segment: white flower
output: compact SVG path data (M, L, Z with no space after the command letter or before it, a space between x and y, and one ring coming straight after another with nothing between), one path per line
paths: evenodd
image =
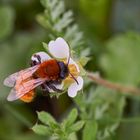
M68 58L69 56L69 47L65 40L64 39L59 37L60 38L58 38L54 41L50 41L48 45L49 49L49 52L56 58Z
M39 52L33 55L32 54L31 60L34 61L38 62L38 60L36 56L38 56L36 55L40 56L41 60L41 62L51 59L51 57L46 53L42 51L43 52Z
M75 97L76 96L78 91L82 89L83 85L83 78L79 76L78 75L77 80L79 84L78 84L75 82L70 85L68 89L68 95L71 97Z
M70 58L68 66L70 73L68 77L59 85L57 85L55 86L59 89L63 89L63 87L65 84L66 82L69 86L68 87L68 96L73 97L75 97L77 95L78 91L80 91L83 87L83 78L79 75L80 71L80 69L77 63L71 58ZM50 41L48 45L48 49L50 54L55 58L58 59L62 59L66 61L68 61L68 60L70 56L70 51L69 47L67 43L63 38L59 37L54 41ZM51 59L51 57L47 54L44 52L39 52L35 54L38 55L39 55L41 59L41 62L43 62L43 61ZM70 74L71 74L75 77L75 81L73 78ZM33 57L30 59L35 60L35 58ZM53 92L51 89L50 92Z

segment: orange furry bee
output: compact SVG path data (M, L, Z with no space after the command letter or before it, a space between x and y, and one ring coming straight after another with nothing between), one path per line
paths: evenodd
M4 80L4 85L11 87L13 87L13 88L7 98L8 101L13 101L17 99L20 99L24 101L25 102L30 102L33 100L34 96L34 88L41 86L43 91L44 89L48 94L50 89L56 92L62 92L62 90L61 90L55 86L61 84L62 80L66 78L69 74L68 63L66 64L62 61L58 61L54 59L49 59L44 61L40 60L42 59L39 53L34 55L33 54L33 58L31 62L31 67L20 71L13 74L8 77ZM43 53L42 51L41 53Z

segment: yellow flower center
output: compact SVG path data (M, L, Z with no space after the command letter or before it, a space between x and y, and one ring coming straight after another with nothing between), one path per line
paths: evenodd
M75 65L73 64L69 64L68 67L71 74L76 78L78 77L79 73ZM70 74L68 76L64 81L65 84L71 84L71 83L75 82L75 81Z

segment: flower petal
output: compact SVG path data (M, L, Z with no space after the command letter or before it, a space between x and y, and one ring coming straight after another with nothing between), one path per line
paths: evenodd
M46 53L42 51L40 52L38 52L32 55L31 60L34 61L38 62L37 56L36 58L35 55L36 55L40 56L41 60L41 62L51 59L51 57Z
M70 85L70 87L68 89L68 96L71 97L75 97L76 96L78 91L76 89L74 85Z
M82 89L83 85L83 78L79 76L78 76L77 80L79 84L78 84L75 82L70 85L68 89L68 96L73 97L75 97L76 96L78 91Z
M60 37L58 38L54 41L50 41L48 45L50 53L55 57L58 58L68 58L69 56L69 47L65 40L62 38Z
M77 85L77 89L78 91L82 89L83 88L83 84L84 82L82 77L80 75L79 77L78 75L77 80L79 84Z
M71 57L69 63L70 64L74 64L76 67L78 72L80 72L79 66L77 64Z

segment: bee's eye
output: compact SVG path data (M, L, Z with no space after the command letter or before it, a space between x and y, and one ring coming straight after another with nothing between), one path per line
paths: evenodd
M60 71L60 76L63 80L65 78L65 74L61 72Z
M68 75L68 67L63 63L65 62L58 62L60 69L60 77L61 79L65 79Z

